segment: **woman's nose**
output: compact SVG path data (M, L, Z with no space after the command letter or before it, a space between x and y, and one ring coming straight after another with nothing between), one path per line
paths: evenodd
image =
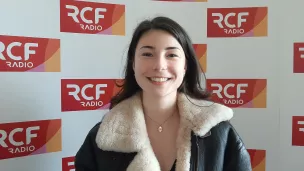
M152 69L159 71L168 69L167 68L167 61L165 57L161 55L160 55L156 57L154 61L154 68Z

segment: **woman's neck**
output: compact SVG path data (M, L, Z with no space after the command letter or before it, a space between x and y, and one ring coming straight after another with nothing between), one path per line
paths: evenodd
M177 112L177 93L171 93L165 96L153 96L144 92L142 92L142 97L143 109L144 113L150 117L155 121L159 123L161 123L164 121L173 114Z

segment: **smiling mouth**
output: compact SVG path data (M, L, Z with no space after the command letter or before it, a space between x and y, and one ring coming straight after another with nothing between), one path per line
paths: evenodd
M150 81L157 82L165 82L171 80L171 78L165 77L147 77Z

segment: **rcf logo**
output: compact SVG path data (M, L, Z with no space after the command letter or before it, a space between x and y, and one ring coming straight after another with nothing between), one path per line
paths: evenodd
M293 68L293 72L296 73L304 73L304 42L300 43L294 43L294 55Z
M62 171L73 171L75 170L75 166L74 163L75 157L73 156L69 157L62 158Z
M293 116L292 119L292 145L295 146L304 146L304 116Z
M268 28L268 7L247 7L245 8L207 8L207 37L256 37L267 36Z
M194 49L198 60L202 71L206 73L207 71L207 44L193 44L193 47Z
M207 79L207 88L213 92L213 100L219 103L235 108L265 108L266 104L267 80L265 79Z
M250 156L252 168L252 171L265 171L266 169L266 150L249 149L247 149L248 152Z
M8 159L17 157L21 157L46 153L55 152L61 151L61 119L56 119L54 120L48 120L34 121L24 122L8 123L0 124L0 159Z
M109 107L111 98L121 89L115 85L117 84L121 86L122 80L110 79L61 79L61 97L62 111L74 111L87 110L108 109Z
M0 71L13 72L60 72L60 39L38 38L29 37L11 36L6 36L0 35Z
M104 3L90 2L67 0L60 0L60 31L63 32L95 34L121 35L125 35L125 5L111 4Z

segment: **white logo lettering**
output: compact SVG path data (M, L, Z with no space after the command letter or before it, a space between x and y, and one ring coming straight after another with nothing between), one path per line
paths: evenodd
M219 88L217 90L213 90L213 94L214 92L219 98L223 99L222 93L223 91L224 96L229 99L224 99L224 103L231 104L242 104L245 102L241 99L240 98L242 93L246 93L246 91L242 88L244 87L248 87L248 84L237 84L236 87L236 96L228 93L228 88L235 87L235 84L231 83L227 84L223 89L223 86L220 84L216 83L212 83L211 86L211 87L215 87ZM235 98L237 99L234 99Z
M246 31L245 30L241 28L243 23L247 21L243 16L247 16L250 14L247 12L243 12L236 14L237 13L228 13L227 15L223 16L223 14L219 13L212 13L213 18L214 17L218 17L218 19L214 19L213 22L219 26L220 28L224 29L225 33L228 34L242 34ZM229 23L229 18L232 17L236 17L237 14L237 24L237 25ZM229 28L228 29L224 28L223 24L222 22L224 21L225 26Z
M80 22L77 17L80 13L80 17L83 22L87 24L80 24L80 27L85 30L96 30L100 31L103 29L101 25L98 25L101 18L102 19L106 17L102 14L100 13L104 12L103 13L107 12L107 9L105 8L97 8L93 9L92 7L85 7L80 10L79 9L77 6L71 5L66 5L67 10L68 9L72 9L74 11L69 13L68 12L68 16L72 17L73 19L76 23L80 23ZM84 16L87 11L91 11L90 12L94 11L94 22L93 24L93 20L88 19Z
M303 48L299 48L299 52L302 54L300 54L300 58L304 58L304 46Z
M302 128L299 128L300 133L301 132L304 132L304 125L304 121L298 121L297 124L303 126Z
M3 52L7 52L6 53L10 59L17 61L22 60L22 58L21 56L17 56L13 55L12 50L12 48L17 46L20 47L22 46L22 43L18 42L14 42L10 43L6 48L4 43L0 41L0 59L2 60L6 60L3 54ZM31 54L33 55L37 53L35 52L37 51L29 49L32 47L38 47L38 43L25 43L24 46L24 59L25 61L29 60Z
M68 162L67 165L70 166L74 166L74 162Z
M212 92L216 93L219 98L223 98L222 93L221 95L222 90L224 94L227 98L235 98L235 96L235 95L228 94L228 88L233 87L235 87L235 84L231 83L228 84L223 88L221 84L215 83L211 84L212 87L218 87L218 90L215 90ZM236 89L237 96L236 98L240 98L241 94L242 93L246 93L246 91L241 88L244 87L248 87L248 84L237 84L237 91Z
M81 102L82 106L102 106L103 104L103 102L101 101L99 101L101 95L105 94L105 91L101 89L107 87L107 84L97 84L95 87L95 96L87 96L85 92L88 88L94 88L94 85L92 84L87 84L83 87L80 90L80 87L76 84L67 84L67 88L73 88L76 90L68 93L72 96L78 101L82 101L81 100L79 96L79 92L80 93L82 97L87 101L85 102Z
M22 43L18 42L13 42L11 43L6 47L4 43L0 41L0 59L6 61L6 64L10 67L25 68L33 68L34 64L31 62L25 62L28 61L30 59L30 55L35 55L36 53L36 51L30 48L36 47L35 48L39 47L38 46L38 43L25 43L24 46L23 53L24 51L24 55L23 59L22 56L17 56L13 54L12 50L13 48L17 48L22 46ZM3 53L6 53L9 58L13 60L13 62L9 61L7 61ZM20 61L23 60L25 61Z
M39 126L33 126L35 127L30 127L26 128L25 132L25 136L26 138L25 142L21 140L22 141L17 141L14 137L17 132L18 134L18 132L22 134L24 130L23 128L16 128L10 132L8 133L4 130L0 130L0 136L1 134L0 141L0 145L5 148L8 148L8 147L7 143L5 141L8 137L8 142L12 145L16 147L17 148L11 148L7 149L10 151L8 152L14 153L27 152L34 151L35 149L35 147L31 145L32 146L28 146L31 144L32 140L32 139L37 137L37 134L33 133L32 132L32 131L41 129L40 128ZM25 145L24 147L20 147L18 146L22 146Z

